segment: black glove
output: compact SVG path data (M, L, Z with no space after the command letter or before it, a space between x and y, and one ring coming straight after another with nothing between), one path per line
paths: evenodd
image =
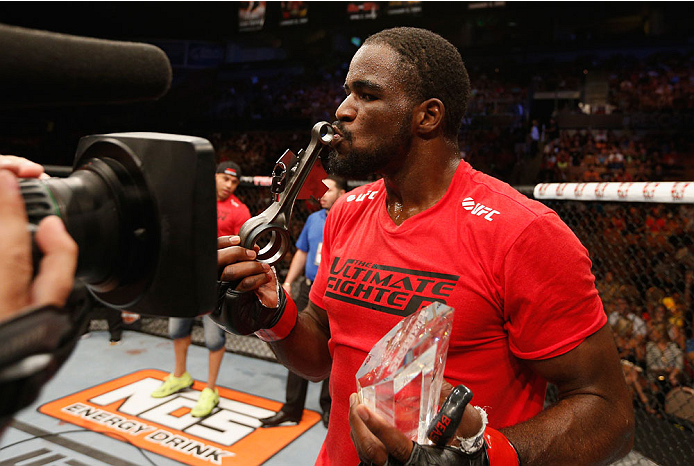
M467 454L458 449L450 447L426 446L414 442L413 449L410 457L406 463L403 463L391 456L389 456L385 466L488 466L490 465L485 446L474 454ZM361 461L358 466L371 466Z
M444 446L448 444L450 439L455 435L456 431L462 420L466 408L473 397L472 391L464 385L460 384L453 389L444 402L436 415L432 420L427 431L427 437L437 446Z
M414 443L413 450L410 457L406 463L401 462L391 456L389 456L386 466L489 466L490 462L487 454L485 446L473 454L466 454L462 450L448 446L444 447L432 446L427 446Z
M413 449L408 460L404 464L390 454L385 466L489 466L491 462L488 452L492 452L492 458L496 466L519 466L520 462L518 454L512 443L499 431L486 426L486 419L483 418L484 432L484 440L476 437L481 443L478 450L473 453L467 453L458 448L451 447L446 445L454 435L462 419L465 408L472 399L473 395L471 390L461 384L453 389L432 421L427 432L428 437L436 445L423 445L413 442ZM361 461L358 466L371 466Z
M210 316L216 323L229 332L240 335L248 335L262 329L272 328L280 319L286 307L287 298L282 287L278 285L278 305L275 309L264 306L254 292L239 292L233 289L237 283L218 281L217 292L217 304Z

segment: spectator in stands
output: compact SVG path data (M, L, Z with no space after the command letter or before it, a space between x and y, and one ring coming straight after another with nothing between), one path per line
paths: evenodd
M651 180L651 176L648 172L645 164L637 160L636 165L636 170L632 178L633 182L646 182Z
M667 330L669 339L676 344L682 349L686 347L685 339L685 332L683 328L684 323L683 320L681 310L678 310L671 297L665 297L662 301L668 304L659 303L654 306L647 322L647 326L649 333L655 326L664 325Z
M694 283L694 270L691 268L685 272L685 281L684 279L685 288L683 298L685 308L684 315L684 325L685 344L684 348L685 354L685 363L691 386L694 387L694 311L692 308L692 287Z
M553 151L548 151L545 155L542 162L538 176L540 182L552 182L556 181L556 175L557 171L556 167L557 159L556 153Z
M614 173L614 181L617 182L630 182L632 181L632 177L623 165L621 168L617 169Z
M617 324L620 318L626 319L631 325L632 334L641 341L645 340L647 333L646 323L644 321L633 309L632 303L630 299L624 296L618 296L615 302L615 307L608 317L611 326L613 326Z
M657 397L661 405L664 405L665 397L670 389L681 384L684 365L684 358L683 351L673 342L669 339L667 328L665 324L657 324L652 327L648 335L648 341L646 344L646 366L648 379L653 384L657 391Z
M665 181L665 177L663 165L659 163L653 164L651 179L650 181Z
M666 214L662 205L660 204L655 204L650 208L645 220L644 224L647 230L651 235L655 235L666 232L667 227L667 223Z
M641 340L634 335L632 322L621 316L612 327L618 347L620 358L628 361L640 367L645 366L645 348Z
M587 169L583 172L581 181L588 182L599 182L600 180L600 173L596 170L594 165L590 164Z
M614 271L608 270L605 274L604 278L596 281L596 286L600 294L601 299L605 304L609 303L613 303L616 299L619 293L620 284L616 281Z
M538 153L541 135L538 120L533 119L529 135L530 142L529 149L529 153L530 157L535 157Z
M694 338L690 332L690 337L686 340L685 349L685 360L684 362L686 371L685 373L688 379L690 387L694 387Z
M549 141L553 141L559 138L559 128L554 118L550 118L550 120L547 126L546 130L547 140Z
M644 384L646 381L643 376L645 364L645 348L641 341L633 336L633 327L630 321L621 316L612 327L615 336L615 340L619 353L626 382L635 397L637 404L651 414L657 413L653 408L644 388Z
M618 148L613 144L607 157L607 165L610 170L616 171L624 168L626 166L624 165L625 161L624 156Z
M568 172L571 160L569 155L566 151L562 150L557 155L556 169L557 173L557 181L561 182L564 181L568 181Z
M657 302L652 307L648 314L647 327L649 331L656 325L669 325L668 311L664 304Z

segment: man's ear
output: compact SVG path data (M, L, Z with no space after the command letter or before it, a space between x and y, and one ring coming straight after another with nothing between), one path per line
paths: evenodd
M417 134L421 137L428 139L433 138L441 132L444 124L443 120L445 113L445 108L443 102L436 98L431 98L417 105L414 112L414 123Z

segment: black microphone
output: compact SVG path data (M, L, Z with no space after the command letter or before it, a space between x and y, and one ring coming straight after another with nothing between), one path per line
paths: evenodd
M149 44L98 39L55 33L0 24L0 108L96 104L124 103L158 99L166 93L171 85L172 71L168 57L160 48Z

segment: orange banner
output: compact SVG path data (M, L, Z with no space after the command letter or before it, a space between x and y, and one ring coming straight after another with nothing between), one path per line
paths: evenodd
M150 394L168 374L162 371L149 369L133 373L45 404L38 408L39 412L110 436L188 465L236 465L253 466L261 464L284 448L320 420L320 413L305 409L301 423L296 426L261 428L259 419L273 415L280 409L283 403L218 386L220 402L210 415L203 418L194 418L189 414L205 384L196 380L191 389L163 398L152 398Z

